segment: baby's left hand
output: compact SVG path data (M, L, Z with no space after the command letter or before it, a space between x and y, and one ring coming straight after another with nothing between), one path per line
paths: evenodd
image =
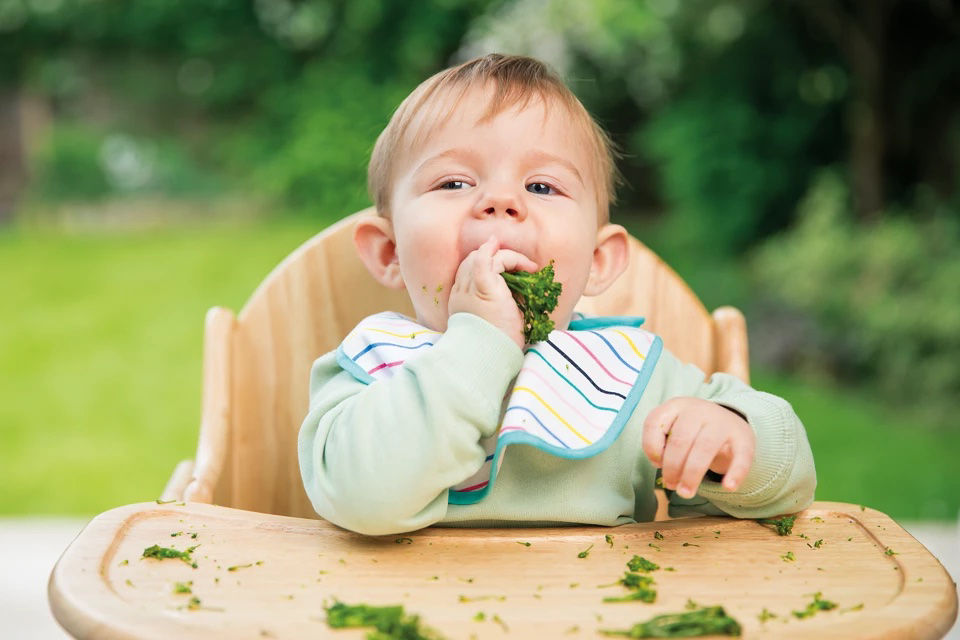
M737 412L713 402L693 397L675 397L662 404L649 413L644 424L642 441L644 452L655 466L662 469L663 487L676 491L683 498L693 498L708 469L723 475L722 486L731 492L739 487L751 466L755 449L755 436L751 427Z

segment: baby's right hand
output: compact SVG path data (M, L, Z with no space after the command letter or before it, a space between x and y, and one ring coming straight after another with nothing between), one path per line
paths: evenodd
M513 250L499 249L499 240L492 235L489 240L468 255L459 266L448 302L448 315L460 312L469 312L482 318L501 329L523 350L525 343L523 332L523 317L501 273L505 271L537 271L537 266L532 260Z

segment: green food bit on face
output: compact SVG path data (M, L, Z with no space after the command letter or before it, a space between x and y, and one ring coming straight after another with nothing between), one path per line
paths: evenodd
M527 547L530 547L532 543L528 542L521 541L517 541L517 544L519 544L523 545Z
M862 603L858 603L860 604L839 611L839 613L843 613L862 610L864 608L864 604Z
M691 599L689 597L685 605L685 609L690 610L694 610L696 609L700 606L695 602Z
M189 610L195 610L201 608L201 601L197 596L192 596L186 605Z
M696 547L700 547L700 545L698 544L686 542L684 542L682 546L685 547L693 546Z
M823 539L819 539L814 543L813 547L818 549L821 548L821 547L823 543Z
M492 620L498 624L503 628L504 632L508 632L509 630L505 622L496 614L494 614L492 618Z
M578 553L578 558L586 558L588 555L590 550L595 545L591 544L587 549Z
M132 587L134 587L134 585L130 579L126 579L125 583L129 586Z
M807 618L813 615L818 611L824 611L833 609L837 607L836 603L826 600L821 600L821 592L813 593L813 601L807 605L805 609L801 611L792 611L793 615L799 619Z
M124 560L120 562L118 566L126 566L129 564L129 560L128 559L124 559Z
M228 571L230 572L234 572L242 568L248 568L253 566L253 563L246 563L248 564L237 565L228 567Z
M183 534L182 530L178 532L175 532L170 534L171 537L177 537Z
M785 555L779 556L785 561L786 561L790 562L795 561L795 557L792 551L787 551Z
M757 616L760 622L764 623L768 620L777 617L777 615L771 612L766 608L764 607L760 614Z
M605 540L611 547L615 546L613 544L613 538L611 535L607 534L605 536Z
M501 274L512 293L518 307L523 314L524 330L524 338L527 343L535 343L545 340L554 327L554 323L548 315L556 308L563 286L554 280L553 260L536 273L522 272L505 272Z
M655 481L655 486L658 488L664 488L664 485L662 476L657 476L656 480Z
M192 593L192 581L185 582L176 582L174 586L173 592L176 594L183 594Z
M632 638L652 638L689 637L711 635L741 636L742 632L740 624L726 613L722 607L714 606L681 613L658 615L646 622L638 623L628 630L600 630L604 635L622 636Z
M658 540L663 540L664 538L663 534L661 532L657 531L655 531L654 534L654 538Z
M436 290L437 293L441 292L443 290L443 286L442 284L438 284Z
M408 537L402 537L395 539L395 543L399 544L404 543L408 544L412 544L413 542L412 538Z
M897 555L897 552L895 552L889 547L888 546L885 550L885 555L890 556Z
M161 547L157 544L147 548L143 552L142 557L147 558L154 558L158 559L175 558L180 559L195 568L197 567L196 563L192 561L191 554L199 545L190 547L185 551L181 551L171 548Z
M637 571L648 572L656 570L660 568L658 565L644 558L637 555L634 555L627 563L628 568L632 571Z
M648 543L648 546L658 551L661 551L661 548L657 545L653 543Z
M778 535L785 536L790 535L797 515L792 515L774 519L767 518L757 520L760 524L767 525L774 525L778 534Z
M481 612L476 613L472 620L479 621L484 621L485 619L485 615L481 610Z
M402 605L380 607L365 605L349 605L336 601L333 605L325 608L328 627L335 628L374 627L377 633L371 632L367 637L373 640L438 640L443 637L431 629L421 627L419 615L406 615Z

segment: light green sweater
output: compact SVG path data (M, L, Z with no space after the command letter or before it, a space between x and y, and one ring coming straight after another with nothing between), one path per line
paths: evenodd
M311 372L309 411L300 429L298 451L303 484L318 515L339 526L368 535L394 534L432 526L553 526L567 524L617 525L652 520L656 510L654 484L657 470L642 452L641 439L644 419L652 409L675 396L693 396L713 401L744 414L756 434L756 452L751 470L736 492L725 491L718 482L705 478L694 498L684 499L668 490L671 516L694 512L752 519L799 511L812 503L816 482L814 462L804 428L787 401L754 389L730 374L714 373L709 380L698 367L680 362L664 348L639 403L619 436L609 447L593 457L577 460L557 457L532 446L510 446L489 495L476 504L448 504L448 489L477 472L487 456L478 441L493 434L500 423L503 398L522 366L523 352L503 332L477 316L461 312L449 318L448 328L436 344L410 360L393 377L367 385L339 366L335 351L316 359Z

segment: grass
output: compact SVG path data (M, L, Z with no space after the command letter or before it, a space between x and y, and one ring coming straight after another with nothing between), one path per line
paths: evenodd
M0 327L0 464L6 485L0 495L0 514L65 514L90 515L123 504L157 498L177 461L194 456L200 410L202 329L205 310L217 304L238 310L270 268L324 225L290 221L195 228L174 227L159 231L86 234L13 230L0 232L0 285L6 309ZM755 373L755 386L788 398L806 424L817 463L819 479L818 499L863 503L898 518L954 518L960 505L960 477L953 471L960 435L932 432L881 406L867 394L841 391L780 376Z
M914 421L909 411L882 405L877 395L865 390L841 390L818 384L762 372L755 372L751 381L755 387L786 398L804 423L813 452L818 475L817 499L857 503L881 510L897 519L947 519L955 522L960 508L960 476L956 471L956 462L960 449L960 431L934 428Z
M120 504L157 498L177 461L193 457L200 414L202 332L205 311L218 304L238 310L269 270L321 227L303 222L140 232L70 235L53 232L6 232L0 235L0 285L6 310L0 328L0 460L6 487L0 494L0 514L93 514Z

